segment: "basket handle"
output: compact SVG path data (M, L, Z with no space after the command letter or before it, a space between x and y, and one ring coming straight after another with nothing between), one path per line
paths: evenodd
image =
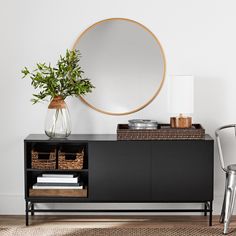
M35 160L42 161L47 160L51 160L56 159L54 158L55 154L56 151L50 152L39 152L32 150L32 159ZM46 157L44 158L39 158L42 157L42 155Z
M83 157L84 155L84 150L83 148L81 152L74 153L70 153L66 152L67 153L59 151L59 155L61 160L64 161L77 161L75 160L79 159L79 155L78 154L82 155ZM76 157L73 159L68 159L66 158L66 154L69 155L73 155Z

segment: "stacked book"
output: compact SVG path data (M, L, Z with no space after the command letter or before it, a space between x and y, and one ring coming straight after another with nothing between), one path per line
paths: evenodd
M31 187L34 189L83 189L83 185L80 183L79 182L79 177L72 174L42 174L42 175L37 177L37 183L36 183Z

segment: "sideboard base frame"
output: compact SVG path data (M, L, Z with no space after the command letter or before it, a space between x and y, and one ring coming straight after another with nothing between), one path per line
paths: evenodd
M213 210L212 205L212 201L208 202L203 202L205 208L201 209L35 209L34 202L32 201L26 201L25 218L25 223L27 227L29 224L29 213L31 213L31 216L34 216L36 212L50 212L54 213L59 212L67 212L80 213L89 212L93 213L106 212L112 212L117 213L117 212L121 213L140 212L144 213L157 212L195 212L204 213L204 216L207 216L207 213L209 213L209 226L212 226L212 214ZM46 203L48 202L43 202Z

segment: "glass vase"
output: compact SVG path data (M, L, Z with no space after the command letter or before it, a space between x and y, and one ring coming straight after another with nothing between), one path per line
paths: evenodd
M71 133L71 121L69 111L67 106L64 100L61 96L55 96L51 101L48 107L48 109L45 122L45 134L51 138L64 138L68 137Z

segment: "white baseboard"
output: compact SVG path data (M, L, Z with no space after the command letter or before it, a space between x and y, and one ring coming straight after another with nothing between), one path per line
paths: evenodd
M175 208L175 209L182 208L200 208L202 204L196 203L154 203L156 204L150 203L139 203L141 204L131 203L132 204L124 203L115 204L109 203L69 203L71 204L63 203L59 203L55 204L51 203L52 204L41 204L41 208L48 208L48 207L56 209L56 208L87 209L100 209L109 208L113 209L120 208L135 208L139 207L148 209L149 208L158 208L162 209ZM25 203L23 195L13 194L0 194L0 215L25 215ZM219 215L221 211L222 201L222 196L215 196L213 207L213 215ZM113 214L117 215L117 213L109 213L109 216ZM193 213L188 213L188 215L193 215ZM169 215L175 213L167 213ZM186 214L187 214L182 212L181 215ZM175 214L179 215L181 213L176 213ZM159 213L152 213L155 214L161 214ZM133 213L136 215L138 213ZM143 215L143 213L140 214Z

